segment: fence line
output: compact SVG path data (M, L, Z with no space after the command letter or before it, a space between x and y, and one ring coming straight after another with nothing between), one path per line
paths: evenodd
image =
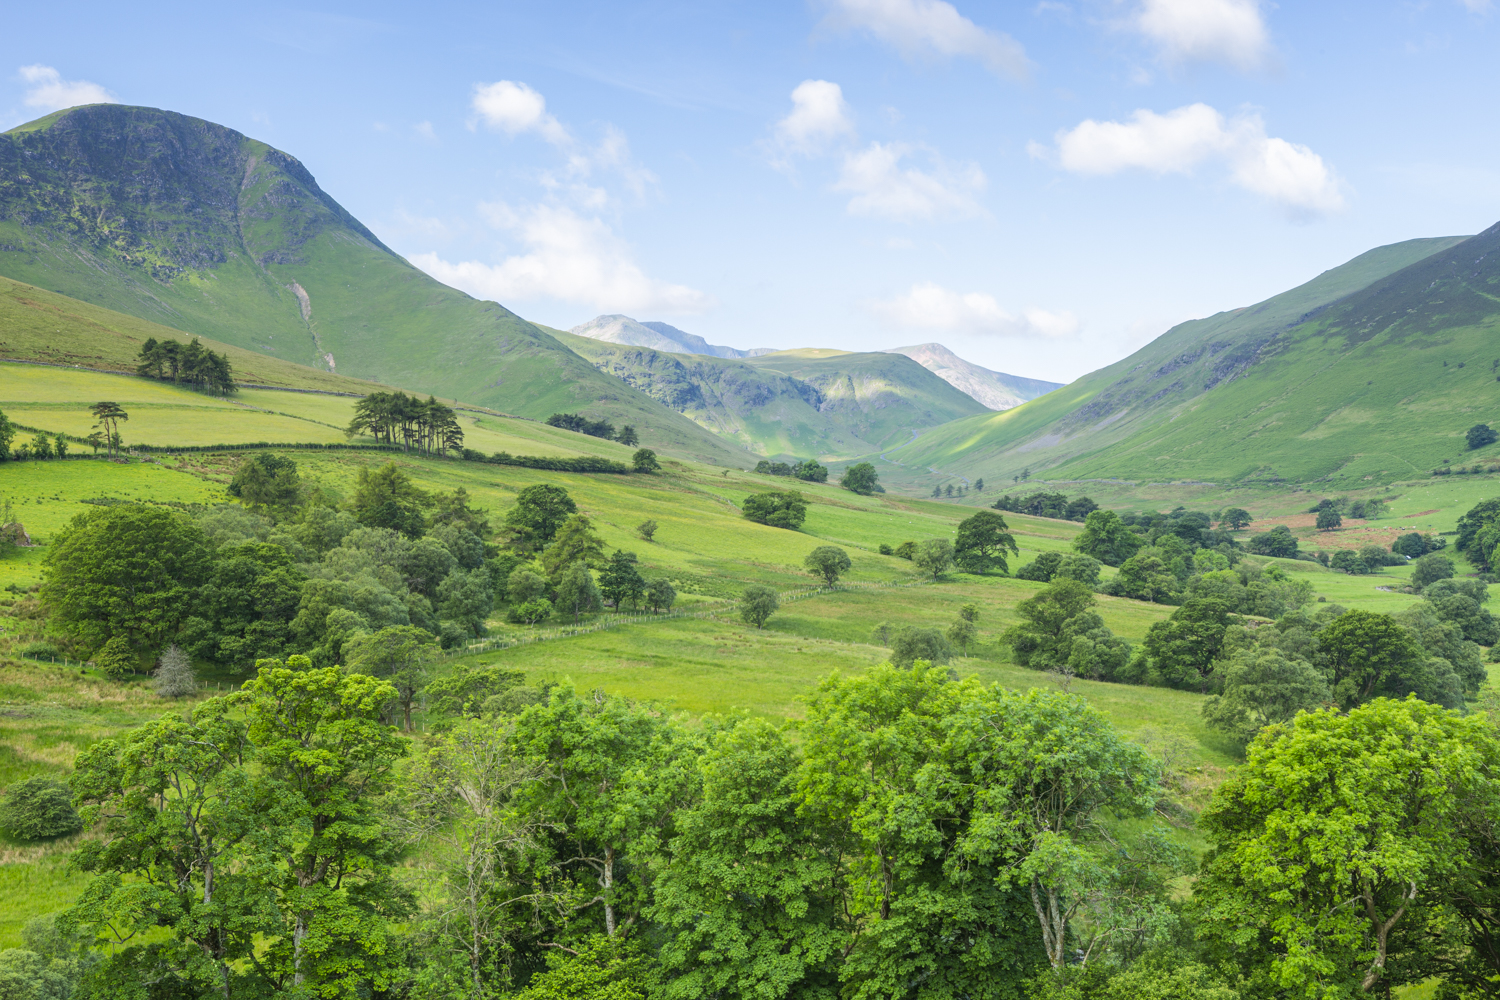
M734 609L740 604L740 600L722 599L705 608L667 612L662 614L636 612L608 614L589 623L520 636L500 636L444 651L441 658L449 659L592 633L624 625L684 619L707 620ZM825 594L855 590L877 590L924 586L932 581L921 579L912 581L895 581L871 583L852 583L833 586L819 586L777 594L779 604L786 604Z

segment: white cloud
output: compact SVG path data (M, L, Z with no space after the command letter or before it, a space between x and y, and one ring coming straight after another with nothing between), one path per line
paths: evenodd
M1269 34L1262 16L1260 0L1145 0L1134 19L1134 27L1157 45L1163 56L1169 61L1220 61L1248 71L1263 64L1270 50Z
M893 46L909 59L929 59L959 56L975 58L993 72L1019 80L1028 77L1030 65L1022 46L1005 34L980 27L959 13L953 5L942 0L831 0L832 11L827 22L834 27L864 31Z
M1250 113L1228 120L1212 107L1199 103L1160 114L1142 108L1127 122L1085 120L1074 128L1056 133L1055 161L1066 171L1089 175L1107 175L1134 168L1159 174L1174 173L1187 174L1206 162L1217 161L1228 167L1231 182L1269 200L1295 216L1323 215L1344 208L1343 183L1323 158L1306 146L1267 136L1261 117ZM1038 158L1053 158L1054 152L1034 143L1028 148Z
M527 250L493 265L475 261L451 263L432 253L412 256L411 262L437 279L478 297L503 301L550 299L585 304L601 312L699 313L715 304L709 295L686 286L662 282L647 276L634 261L630 248L598 217L586 217L563 205L535 205L518 210L501 202L480 206L491 224L515 234Z
M49 112L82 105L104 103L118 103L118 99L100 85L86 81L71 81L62 79L60 73L54 68L38 64L19 68L19 76L28 85L23 100L27 107Z
M873 310L891 325L906 330L934 331L978 335L1042 338L1058 338L1070 336L1080 329L1079 320L1069 311L1056 312L1033 307L1014 315L1003 308L992 295L978 292L960 293L931 282L914 284L908 293L893 299L874 303Z
M555 117L546 111L544 97L524 83L503 80L490 84L477 84L474 88L470 106L489 127L502 130L512 135L534 131L553 144L564 145L571 143L571 136Z
M815 155L825 149L830 142L842 138L854 138L856 131L840 86L832 82L821 80L805 80L791 92L793 110L775 125L776 161L788 154Z
M944 217L983 215L983 210L973 197L984 189L987 179L978 166L972 163L950 168L934 153L929 154L934 166L928 171L903 166L900 161L917 148L902 142L884 143L872 142L869 146L846 154L834 190L852 195L847 207L849 214L912 221Z

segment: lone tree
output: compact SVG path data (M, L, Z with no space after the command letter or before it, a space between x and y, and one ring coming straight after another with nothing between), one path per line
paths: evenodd
M667 578L658 578L647 583L645 594L645 601L653 612L664 611L670 611L675 601L677 595L674 587Z
M796 491L786 491L753 495L746 498L742 505L742 516L752 521L790 530L798 530L806 518L807 504L801 493Z
M1241 530L1249 526L1253 519L1248 512L1240 508L1229 508L1223 512L1220 526L1232 531Z
M128 419L128 413L117 403L110 401L100 401L89 408L96 421L95 426L103 431L108 450L108 457L113 458L118 454L120 442L118 426L119 422Z
M834 546L818 546L804 558L804 566L811 572L823 577L828 586L835 586L841 575L851 568L851 561L844 549Z
M954 547L952 542L946 538L926 539L918 545L912 559L917 565L937 579L954 563Z
M654 535L659 525L652 519L648 519L637 526L635 530L640 538L645 541L650 542L654 541Z
M1477 424L1468 430L1466 434L1467 446L1469 450L1475 450L1493 443L1500 439L1500 435L1487 424Z
M1342 516L1335 508L1330 507L1319 510L1316 520L1316 528L1320 531L1327 531L1339 528L1342 524Z
M878 475L874 466L866 461L849 467L842 476L840 484L843 488L862 495L869 495L875 492L878 482Z
M641 448L632 455L632 467L635 472L642 473L653 473L659 469L660 465L654 451L647 448Z
M633 447L639 445L639 439L635 428L631 425L624 425L620 430L616 439L619 443L628 447Z
M75 832L82 828L82 822L72 803L68 787L47 777L35 776L11 785L0 803L0 828L23 840L38 840ZM42 994L21 993L16 995L29 996Z
M747 624L752 624L758 628L763 628L765 623L779 608L779 600L776 593L771 587L755 584L746 587L743 593L740 612L742 620Z
M964 571L983 574L997 568L1002 573L1008 572L1007 551L1018 556L1018 547L1002 515L988 510L981 510L959 524L954 546L956 562Z

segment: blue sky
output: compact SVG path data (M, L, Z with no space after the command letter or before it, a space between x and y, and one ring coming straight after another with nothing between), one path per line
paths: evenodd
M73 103L102 99L162 107L223 123L300 157L325 188L397 251L446 282L562 329L606 312L667 321L719 344L872 350L934 340L999 371L1065 381L1124 356L1179 321L1250 303L1292 286L1371 247L1414 237L1476 232L1500 220L1500 3L1478 0L1273 3L1250 0L1079 0L1014 3L920 0L613 3L241 5L14 5L0 41L0 128Z

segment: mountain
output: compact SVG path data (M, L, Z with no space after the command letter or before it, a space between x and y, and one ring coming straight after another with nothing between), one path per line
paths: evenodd
M1158 481L1205 480L1220 482L1317 481L1346 485L1424 475L1443 464L1490 457L1496 446L1470 456L1465 450L1464 431L1478 422L1500 422L1500 235L1499 224L1476 236L1419 239L1377 248L1259 304L1180 324L1133 355L1018 408L946 424L889 455L895 461L1003 482L1025 470L1048 480L1115 478Z
M866 455L907 438L911 428L931 427L954 418L983 411L982 406L910 360L900 356L835 352L780 352L749 359L729 359L700 354L665 352L642 346L616 344L552 330L554 336L604 372L617 377L710 430L765 456L815 457L830 460ZM822 353L827 357L812 360L802 355Z
M1064 384L1015 376L991 370L964 360L943 345L935 343L888 349L885 353L901 354L911 358L991 410L1007 410L1059 388Z
M629 317L617 314L599 316L570 330L572 334L619 345L647 347L659 351L736 359L759 356L771 352L769 348L752 349L747 351L709 344L702 338L661 322L639 322Z
M744 464L749 456L680 415L600 372L537 327L493 302L484 302L441 284L396 255L326 193L296 158L221 125L159 109L94 104L57 112L0 135L0 274L89 303L273 357L536 418L567 410L637 426L642 442L669 453L724 464Z

